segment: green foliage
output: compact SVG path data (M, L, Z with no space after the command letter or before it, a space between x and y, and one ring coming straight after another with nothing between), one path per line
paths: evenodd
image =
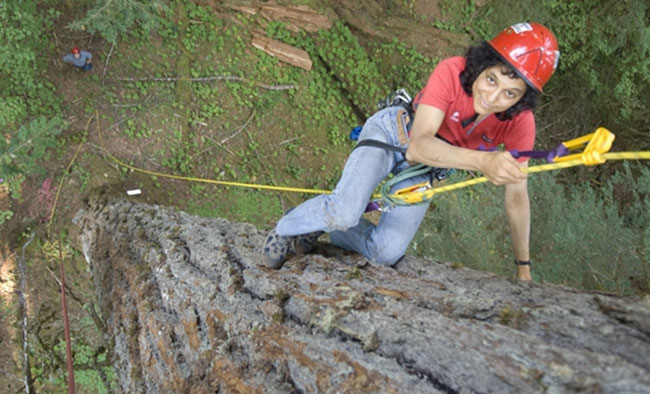
M368 116L376 110L376 102L387 94L388 84L384 77L379 71L377 64L367 54L356 38L344 24L339 21L335 23L331 29L319 31L317 53L327 65L331 73L336 75L338 87L348 92L350 100Z
M42 172L41 162L47 158L48 153L47 148L54 147L56 143L55 137L59 134L63 126L63 122L59 117L48 119L42 116L33 120L27 125L20 128L10 140L0 139L0 172L9 180L8 184L15 197L20 190L18 182L11 182L19 179L25 174Z
M192 3L187 3L185 7L190 23L187 29L187 34L188 40L185 47L189 50L197 49L201 43L210 43L211 46L217 45L212 49L216 52L220 52L225 45L224 38L220 31L223 26L223 22L214 17L214 11L212 8Z
M0 229L4 224L4 223L12 218L14 214L14 212L10 210L0 210Z
M96 365L106 363L106 351L102 348L99 350L83 343L77 343L73 349L75 365L83 365L84 369L77 366L74 370L75 387L79 390L100 394L114 392L117 388L117 383L116 376L112 367L102 366ZM56 379L54 384L60 387L67 387L67 374L61 373ZM65 354L65 342L60 342L54 347L54 351L60 354ZM105 380L101 380L103 375Z
M418 52L416 48L410 47L401 42L395 37L391 42L375 44L371 43L370 46L373 54L372 59L382 59L378 64L381 74L385 76L388 80L389 91L393 91L400 88L405 88L410 94L415 95L426 83L428 78L439 59L430 58Z
M301 89L292 99L300 113L300 122L304 123L304 128L309 133L326 132L330 142L337 147L346 147L345 142L349 143L346 132L340 131L342 126L347 127L357 124L359 116L353 112L353 105L357 107L364 106L370 107L372 100L360 93L356 95L352 93L352 84L348 85L343 83L338 72L345 67L341 62L345 60L344 53L350 53L355 52L357 57L364 58L368 61L367 56L356 40L343 25L339 26L337 31L329 32L321 31L316 40L303 33L294 35L280 23L270 23L267 32L271 37L301 48L308 52L314 64L312 70L307 74L303 76L295 74L286 76L283 81L288 83L303 77L308 89ZM342 42L348 42L349 47L338 50L338 55L327 60L321 57L322 45L332 48L336 45L343 45ZM367 85L373 83L369 79L363 83ZM337 67L337 73L332 69ZM370 68L376 68L375 64ZM357 75L357 81L361 78Z
M47 6L42 7L37 0L19 2L4 2L0 8L0 76L0 126L3 130L17 128L26 118L38 114L44 114L57 109L57 103L53 91L53 86L41 74L46 60L42 56L47 47L47 42L41 39L52 26L54 19L58 16L57 12Z
M39 170L38 162L46 157L47 152L46 149L54 146L56 142L55 137L60 133L63 122L60 118L47 119L43 117L39 117L25 126L21 127L8 143L6 140L0 140L0 167L1 174L15 175L14 174L31 172Z
M107 355L105 347L95 348L80 341L79 343L73 342L74 379L76 388L78 392L103 394L115 392L118 387L116 377L112 367L107 366ZM32 366L32 374L35 378L34 386L39 392L58 393L65 393L67 386L67 372L65 368L65 361L60 364L60 360L65 360L65 341L59 341L49 349L43 349L47 353L34 352L32 359L37 361Z
M111 43L116 43L118 35L126 33L137 23L144 38L147 37L150 31L157 27L159 22L159 14L166 9L166 2L159 0L151 0L147 1L135 0L98 0L95 4L87 13L85 17L70 24L70 28L77 30L86 30L100 35L107 41Z
M555 0L547 3L548 11L553 21L553 27L560 40L560 47L563 53L562 60L562 68L570 72L572 78L579 78L572 83L584 83L589 95L602 105L604 100L611 102L612 98L620 104L618 114L627 121L635 111L647 111L646 96L639 96L642 92L649 93L647 87L650 81L650 6L647 2L629 1L619 1L585 0L578 2L567 2ZM564 83L569 83L569 78L561 78Z
M182 141L182 135L178 130L175 137L177 141L175 144L169 146L167 158L161 163L165 166L173 170L178 171L183 175L191 175L195 164L193 161L192 153L196 151L195 141Z
M433 23L433 26L439 29L456 33L477 34L480 36L485 36L485 30L490 28L490 24L487 20L487 16L489 16L490 12L483 15L483 19L476 19L475 17L479 9L475 1L473 0L461 2L452 0L440 0L439 4L441 11L441 18Z
M487 185L481 185L474 187L462 189L456 192L444 193L436 197L413 243L413 250L420 255L454 263L462 263L472 268L495 272L502 275L510 273L504 265L504 261L510 261L511 249L509 243L509 236L505 213L502 208L503 194L501 188L492 187ZM456 172L447 182L454 183L464 180L467 175L463 172Z
M218 189L210 188L211 199L207 202L201 203L194 200L189 202L188 212L205 217L221 217L236 221L248 223L265 223L275 219L282 211L279 199L275 198L268 199L268 193L249 189L239 188L230 189L216 188Z
M54 145L54 138L60 131L62 123L61 117L50 115L60 113L58 99L54 92L54 88L42 75L47 60L42 53L47 50L47 42L41 39L51 27L58 13L41 2L32 0L20 2L4 2L0 8L0 76L0 129L4 130L5 137L0 138L0 173L9 186L13 196L18 198L21 187L21 183L27 173L42 171L41 161L46 157L45 149Z
M589 185L575 185L567 190L556 180L557 174L545 173L533 175L529 180L532 219L531 244L532 269L535 280L564 284L580 288L629 294L635 291L631 277L646 283L650 282L649 250L650 234L646 226L650 219L650 170L646 167L635 167L636 173L626 166L598 191ZM488 184L441 195L434 200L435 208L431 210L412 246L417 254L449 262L462 262L470 267L509 276L515 272L507 222L503 206L503 189Z

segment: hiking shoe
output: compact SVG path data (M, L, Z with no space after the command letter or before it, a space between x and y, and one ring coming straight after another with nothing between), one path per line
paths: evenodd
M301 254L307 254L314 250L316 246L316 242L319 237L325 232L322 231L317 231L315 232L299 235L295 237L294 245L294 249L296 253Z
M270 268L275 269L280 269L288 256L293 250L293 248L296 237L292 236L285 236L287 237L279 236L276 232L274 228L268 235L263 246L262 256L262 260L265 265Z

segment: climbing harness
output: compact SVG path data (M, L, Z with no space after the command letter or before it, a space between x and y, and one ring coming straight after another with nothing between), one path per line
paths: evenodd
M378 110L380 110L389 107L397 106L401 106L409 110L411 116L412 114L412 109L411 105L412 103L412 99L409 93L405 89L401 88L391 93L385 98L377 103Z
M377 103L378 111L390 107L401 107L402 110L398 112L396 119L398 126L398 136L402 145L408 144L408 133L411 127L414 117L414 112L412 106L412 99L408 92L404 89L399 89L389 94L386 98ZM393 145L382 141L371 139L365 139L358 142L354 149L366 146L370 146L404 154L407 149L400 146ZM358 141L362 130L362 126L356 126L350 133L349 138L354 141Z
M368 204L365 212L376 210L385 211L391 211L395 206L403 205L399 195L390 195L390 190L397 184L408 179L424 175L428 176L428 181L403 189L404 193L418 191L423 191L430 187L436 181L440 181L448 177L455 169L433 167L422 164L418 164L406 168L398 172L393 171L395 176L387 180L380 188L380 198L374 199ZM385 99L379 101L377 105L379 110L390 107L400 107L396 117L398 138L401 145L407 145L409 141L408 135L414 119L413 101L406 89L399 89L389 94ZM366 146L374 147L403 154L403 158L394 165L396 169L406 162L405 154L407 149L400 146L396 146L379 140L369 139L363 139L357 143L354 149ZM350 140L358 140L362 129L359 125L350 132Z
M417 164L404 170L386 181L380 188L380 200L387 206L391 207L396 206L410 205L414 203L404 202L404 196L414 193L424 192L432 187L435 181L441 181L448 177L454 170L452 169L432 167L422 164ZM390 193L391 189L396 185L405 180L421 176L426 175L428 180L397 190L395 193ZM430 199L419 202L420 203L427 203Z
M359 141L353 150L364 146L368 146L380 148L386 150L404 154L406 153L406 148L401 148L403 147L393 145L379 140L369 139L365 139L360 141Z
M406 131L408 132L411 128L415 116L415 112L413 108L413 100L410 94L405 89L401 88L389 94L385 99L381 100L377 103L378 110L390 107L400 107L405 110L404 113L400 114L403 120L407 119L404 125Z

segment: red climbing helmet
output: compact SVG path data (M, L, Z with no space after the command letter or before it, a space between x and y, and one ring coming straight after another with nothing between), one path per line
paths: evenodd
M560 53L559 53L557 41L553 33L543 25L536 23L518 23L507 28L487 43L500 55L503 60L513 68L522 79L538 92L542 92L542 89L557 67Z
M71 51L73 55L74 54L79 54L80 52L79 48L77 47L73 47Z

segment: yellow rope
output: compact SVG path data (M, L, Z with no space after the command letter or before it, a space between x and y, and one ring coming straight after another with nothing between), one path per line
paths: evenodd
M114 161L118 164L130 170L154 176L193 182L207 183L227 186L242 187L263 190L267 190L313 194L332 194L330 190L299 188L228 181L223 181L167 174L139 168L126 163L120 160L114 156L103 147L103 141L100 131L99 134L102 150ZM394 197L409 202L413 202L422 201L423 198L430 199L433 195L463 188L486 182L489 180L485 177L480 177L449 185L442 186L421 191L416 191ZM580 165L586 165L583 158L555 163L545 164L523 168L522 171L528 173L534 173L559 169L567 168ZM635 159L644 160L650 160L650 151L639 151L635 152L616 152L604 153L599 156L606 160L631 160ZM381 196L377 194L372 198L380 198Z
M445 186L438 187L419 192L413 192L408 194L409 199L403 198L406 200L420 200L423 198L430 198L434 195L471 186L489 181L486 177L479 177L473 179ZM552 163L523 168L522 171L528 173L535 173L554 170L567 168L586 164L580 159L556 163ZM644 160L650 160L650 151L638 151L634 152L615 152L607 153L600 155L606 160L631 160L635 159ZM398 198L407 196L405 195Z
M227 186L243 187L264 190L318 194L330 194L331 191L326 190L276 186L228 181L223 181L176 175L157 172L139 168L126 163L111 154L104 146L102 134L98 124L98 134L100 141L100 147L106 154L109 158L118 164L130 170L154 176L186 181L193 182L206 183Z
M142 169L128 164L118 159L104 149L107 155L118 164L133 171L155 176L186 181L257 189L288 192L294 192L312 194L331 194L330 190L300 188L268 185L206 179L168 174ZM413 198L423 197L429 198L434 195L483 183L489 180L485 177L480 177L469 180L449 185L434 188L421 192L415 192L411 193ZM521 169L527 173L534 173L559 169L567 168L584 164L582 160L577 159L570 161L558 163L545 164ZM608 153L601 155L607 160L629 160L633 159L650 160L650 151L642 151L640 152L620 152ZM374 195L373 199L380 196Z
M636 151L632 152L614 152L606 153L602 155L606 160L632 160L636 159L643 160L650 160L650 151Z
M228 181L223 181L191 177L168 174L137 168L122 161L113 156L105 150L104 150L110 158L118 164L124 167L134 171L154 176L187 181L214 184L228 186L243 187L263 190L267 190L291 192L318 194L329 194L332 192L327 190L301 188L277 186Z

